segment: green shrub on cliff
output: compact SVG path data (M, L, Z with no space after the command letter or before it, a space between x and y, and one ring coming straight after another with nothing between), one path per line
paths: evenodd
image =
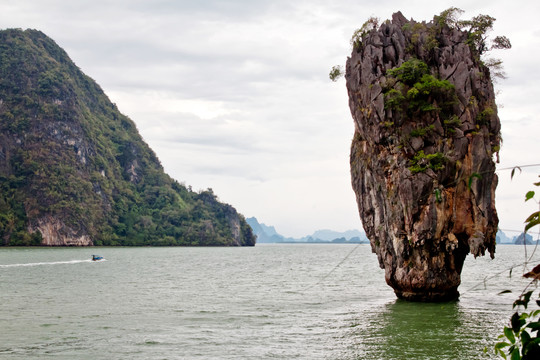
M505 36L496 36L491 40L488 35L492 30L496 18L489 15L480 14L469 20L459 20L459 16L464 12L455 6L443 11L439 16L434 16L434 21L440 27L447 26L467 31L468 37L467 42L472 50L476 55L478 60L481 60L491 71L494 76L500 78L505 78L505 74L502 68L502 60L494 58L481 58L489 51L495 49L510 49L512 45L509 39Z
M453 84L446 80L441 80L428 73L428 65L420 60L414 58L404 62L401 66L388 70L387 74L389 78L385 92L385 107L404 112L406 112L410 115L420 112L438 111L450 112L452 106L455 101L455 89Z
M350 41L351 47L354 49L358 48L362 42L363 38L371 31L376 30L379 24L379 18L375 17L371 17L359 28L354 31Z
M343 71L341 66L337 65L335 66L333 66L329 74L329 77L331 81L336 82L339 78L343 76Z
M425 154L423 150L420 150L411 160L409 170L414 174L425 171L429 169L436 171L443 169L446 158L442 153Z
M413 86L415 83L419 82L424 75L428 74L429 70L428 65L422 61L414 58L404 62L401 66L388 70L387 73L390 76L400 81L409 86Z

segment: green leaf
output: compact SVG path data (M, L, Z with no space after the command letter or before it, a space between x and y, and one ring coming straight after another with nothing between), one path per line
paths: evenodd
M527 344L527 350L528 352L531 348L535 348L535 347L540 350L540 338L536 337L535 338L531 338L533 339Z
M477 173L473 173L469 178L468 184L468 188L471 189L473 179L475 178L482 179L482 176L481 175Z
M519 312L517 312L513 314L511 318L511 323L512 329L514 333L518 333L523 326L525 325L525 321L522 319L518 313Z
M525 201L527 201L534 197L535 193L534 191L528 191L525 196L525 198L526 196Z
M533 341L528 344L526 348L523 349L523 354L524 356L528 354L539 354L540 352L540 347L537 343ZM530 358L532 358L532 356L527 357ZM536 338L535 340L537 340Z
M513 168L511 172L511 178L512 180L515 173L515 171L517 168L520 172L521 174L521 168L516 166L516 167Z
M516 340L513 332L512 329L508 328L509 327L504 327L504 333L505 335L512 344L514 344Z
M540 224L540 211L538 211L533 213L526 219L525 224L526 222L525 231L526 231L535 226Z
M529 291L527 292L522 296L524 297L524 301L528 304L533 293L533 291Z
M520 353L518 348L516 348L512 351L511 356L511 360L520 360L521 358Z
M523 345L526 345L531 339L530 334L526 331L522 331L520 337L521 337L521 341Z
M524 221L527 222L528 222L540 216L540 211L537 211L535 212L528 216L528 218Z
M442 202L441 193L440 189L435 189L434 192L436 199L437 202L440 203Z
M510 344L506 342L498 342L500 343L496 343L494 347L497 350L505 347L510 346Z

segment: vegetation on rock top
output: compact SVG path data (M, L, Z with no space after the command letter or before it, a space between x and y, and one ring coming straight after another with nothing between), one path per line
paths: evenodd
M470 22L458 22L459 9L451 8L428 22L409 20L399 11L380 24L377 19L371 18L351 37L352 51L346 63L345 75L351 113L355 124L355 133L351 146L351 177L363 226L381 266L385 271L385 278L398 297L415 301L439 301L457 298L463 261L469 252L478 257L488 252L493 256L498 221L494 195L497 179L493 157L500 148L500 127L490 69L480 56L489 49L486 34L495 19L484 16L476 17ZM335 80L339 74L335 70L330 76Z

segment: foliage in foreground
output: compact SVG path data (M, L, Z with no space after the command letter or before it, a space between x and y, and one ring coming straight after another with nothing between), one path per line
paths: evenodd
M540 265L537 265L533 270L523 275L523 276L532 280L513 304L513 308L517 309L511 317L509 325L504 327L503 334L499 336L500 341L494 345L494 349L495 353L505 359L517 360L521 359L525 360L540 359L540 293L537 288L537 283L540 278ZM535 226L540 224L539 218L540 210L530 215L525 222L525 232ZM532 297L536 292L536 300L532 301L536 304L536 309L532 310L528 308ZM534 199L535 191L529 191L526 195L525 201ZM534 186L540 186L540 182L536 182ZM536 289L529 290L532 286Z

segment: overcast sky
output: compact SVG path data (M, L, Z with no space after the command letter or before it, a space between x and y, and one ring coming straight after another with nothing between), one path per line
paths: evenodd
M445 9L455 6L465 10L462 20L481 14L489 14L497 19L492 35L508 35L513 45L513 49L493 54L503 59L508 79L496 83L503 139L499 169L520 165L540 163L539 148L540 77L538 73L540 53L540 1L463 1L317 0L313 1L211 0L157 0L0 0L0 28L37 28L56 41L88 76L96 80L119 109L133 120L144 138L155 151L168 174L196 190L212 188L221 200L234 206L247 217L254 216L286 236L302 237L322 228L342 231L361 228L349 174L349 149L353 128L344 79L333 84L327 77L332 65L344 64L350 52L349 38L371 15L386 20L399 9L408 18L428 21ZM510 170L500 170L497 203L501 229L522 229L525 217L539 207L537 203L524 204L524 195L538 178L540 167L528 167L510 181Z

